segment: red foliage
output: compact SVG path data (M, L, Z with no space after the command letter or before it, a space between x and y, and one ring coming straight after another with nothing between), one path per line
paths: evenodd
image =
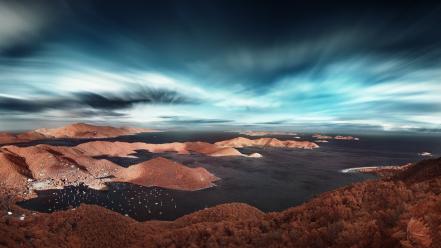
M191 214L170 222L151 221L140 223L106 209L95 206L84 205L74 211L70 210L51 214L37 214L22 221L6 216L0 218L0 245L11 247L17 246L26 247L93 247L435 247L441 247L441 177L438 173L441 166L441 159L425 160L392 178L366 181L325 193L302 205L280 212L264 214L252 207L242 204L225 204Z

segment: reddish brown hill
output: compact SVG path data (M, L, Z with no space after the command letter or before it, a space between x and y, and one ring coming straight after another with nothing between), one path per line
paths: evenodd
M134 143L120 142L94 141L92 142L83 143L75 147L84 153L90 156L100 156L104 155L122 157L129 157L131 154L136 153L136 150L145 150L153 153L176 152L179 154L188 154L192 152L201 153L210 156L248 156L241 153L236 149L232 148L227 148L204 142L191 142L179 143L179 142L159 144L151 144L138 142Z
M44 139L48 138L44 135L35 131L30 131L26 132L18 134L17 135L18 140L24 140L28 141Z
M154 131L150 129L134 128L126 128L128 127L117 128L109 126L98 126L82 123L76 123L63 127L59 128L49 129L44 128L35 130L35 132L39 133L47 137L62 138L105 138L121 136L126 135L130 135L139 133L144 132L149 132Z
M441 178L441 158L437 159L430 159L424 160L412 166L405 170L400 171L395 177L394 179L412 183L419 182L430 179L435 178Z
M311 137L322 140L333 139L333 138L334 137L325 135L319 134L313 134L315 135L311 135L313 136Z
M69 171L76 171L79 167L78 163L73 162L65 157L60 153L54 150L52 147L44 145L37 145L39 146L28 147L6 146L4 149L19 156L23 158L32 173L32 176L37 179L47 179L57 177L58 174L62 173L66 173Z
M75 147L75 148L79 150L83 153L89 156L101 156L106 155L104 156L121 157L128 157L137 150L149 150L145 143L136 142L136 143L119 142L99 141L93 141L91 142L83 143Z
M46 139L47 137L39 133L32 131L27 132L18 134L12 134L4 132L0 132L0 144L10 144L24 142L28 142L34 140Z
M4 217L0 220L0 247L102 247L127 247L135 241L141 239L142 229L138 227L136 221L109 210L94 206L82 205L80 208L51 214L43 214L36 216L27 216L23 222L14 217L7 221ZM22 228L26 226L30 228Z
M0 148L0 176L1 184L5 187L17 189L22 190L24 189L27 182L27 179L32 178L32 173L28 167L24 159L3 149Z
M233 148L230 148L226 149L217 145L204 142L186 142L185 144L187 149L190 151L198 152L199 153L206 154L210 156L246 156L237 150Z
M346 136L338 135L334 137L325 135L317 134L315 134L311 137L321 140L327 140L331 139L342 140L358 140L360 139L352 136Z
M123 169L116 173L114 181L128 182L145 186L157 186L171 189L186 190L197 190L214 186L213 182L219 179L202 167L194 168L190 168L176 162L160 157L142 163L130 166L129 168Z
M99 178L111 175L120 169L121 167L107 160L98 160L84 155L80 152L74 149L67 147L55 147L47 145L38 145L36 146L28 147L6 146L1 149L9 154L14 156L5 157L5 161L13 162L12 158L22 163L21 167L26 167L28 171L25 175L36 180L35 182L29 183L30 188L33 185L39 189L47 189L79 184L84 183L94 188L105 188L104 182ZM6 175L0 179L9 178ZM16 169L17 172L21 173Z
M175 220L174 223L175 226L180 226L184 227L192 224L212 222L233 221L251 219L263 219L265 215L264 213L256 208L246 204L240 203L236 203L232 204L224 204L211 208L198 211L193 213L189 215L184 216Z
M398 165L377 166L358 167L356 168L351 168L343 170L342 172L346 173L351 172L356 172L372 174L378 175L384 177L388 177L397 175L398 172L404 171L410 168L414 164L410 163L406 163L408 164Z
M309 149L318 148L319 146L313 142L307 141L288 140L282 141L275 138L262 138L251 140L253 139L249 139L242 137L233 138L233 139L217 142L214 144L224 147L236 147L234 148L250 147L254 146L259 147L265 147L288 148L296 148Z
M139 223L103 208L84 205L74 211L70 210L51 214L39 214L27 217L23 222L12 216L0 218L0 245L8 247L58 247L62 246L101 247L285 247L379 247L441 247L441 179L438 173L439 160L428 160L412 168L418 180L404 176L404 182L399 178L372 180L359 183L322 194L306 203L280 212L264 214L246 205L228 204L211 208L185 216L173 222L165 222L151 221Z
M0 132L0 144L10 144L23 142L27 142L35 140L51 139L56 138L105 138L116 137L126 135L131 135L144 132L149 132L156 131L151 129L137 128L132 128L126 127L118 128L107 126L98 126L87 124L81 123L78 123L58 128L49 129L45 128L39 129L18 134L12 134L4 132Z
M4 235L0 240L0 246L11 247L159 247L159 242L160 237L172 230L187 230L187 226L199 223L204 228L205 224L212 224L218 222L220 217L233 221L261 218L263 214L258 210L244 204L224 204L192 214L190 219L184 217L174 222L166 222L154 221L139 223L130 218L101 207L89 205L82 205L78 209L45 214L32 215L27 217L22 222L15 218L0 218L0 235ZM155 240L156 235L159 240Z
M244 131L239 133L242 134L249 136L261 136L278 135L297 135L296 133L292 132L288 132L270 131Z
M360 139L352 136L345 136L337 135L339 136L335 136L334 139L339 140L358 140Z
M5 187L18 189L23 192L28 186L34 189L48 189L83 183L90 187L100 189L105 188L105 182L113 180L107 177L115 175L117 177L116 181L123 181L148 186L158 186L166 188L185 190L196 190L213 186L212 182L218 179L203 168L190 168L167 159L161 158L153 159L140 164L134 165L125 169L105 159L95 159L86 154L81 150L77 148L65 147L58 147L46 145L39 145L28 147L6 146L0 150L0 180L7 184ZM27 183L27 179L36 179Z
M16 142L17 138L17 136L9 133L4 132L0 132L0 144L7 144Z

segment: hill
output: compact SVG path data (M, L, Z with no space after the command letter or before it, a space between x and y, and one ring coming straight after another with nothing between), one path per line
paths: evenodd
M441 247L441 177L439 173L441 166L441 159L430 159L416 164L392 177L362 182L322 194L304 204L283 211L265 214L245 204L224 204L188 215L171 222L154 221L138 222L101 207L84 205L74 211L70 210L47 214L31 215L22 221L10 216L0 217L0 233L2 237L0 244L9 247L58 247L62 246L103 247L119 247L123 246L134 247L361 247Z

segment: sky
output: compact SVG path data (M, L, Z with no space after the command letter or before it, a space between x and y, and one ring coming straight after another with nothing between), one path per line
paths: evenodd
M197 129L209 128L225 130L245 129L306 130L410 131L441 132L441 5L418 1L402 1L395 3L376 2L308 1L215 1L170 0L152 1L86 1L78 0L56 1L0 1L0 130L20 130L54 126L74 122L119 124L167 129Z

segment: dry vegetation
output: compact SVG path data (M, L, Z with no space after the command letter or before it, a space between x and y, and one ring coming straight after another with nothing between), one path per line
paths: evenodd
M441 159L424 160L391 178L363 182L323 194L304 204L281 212L265 214L250 206L243 204L225 204L188 215L171 222L152 221L140 223L101 207L84 205L77 209L49 214L40 214L32 215L21 221L16 218L5 216L1 217L0 226L0 245L8 247L184 247L434 247L441 247Z

